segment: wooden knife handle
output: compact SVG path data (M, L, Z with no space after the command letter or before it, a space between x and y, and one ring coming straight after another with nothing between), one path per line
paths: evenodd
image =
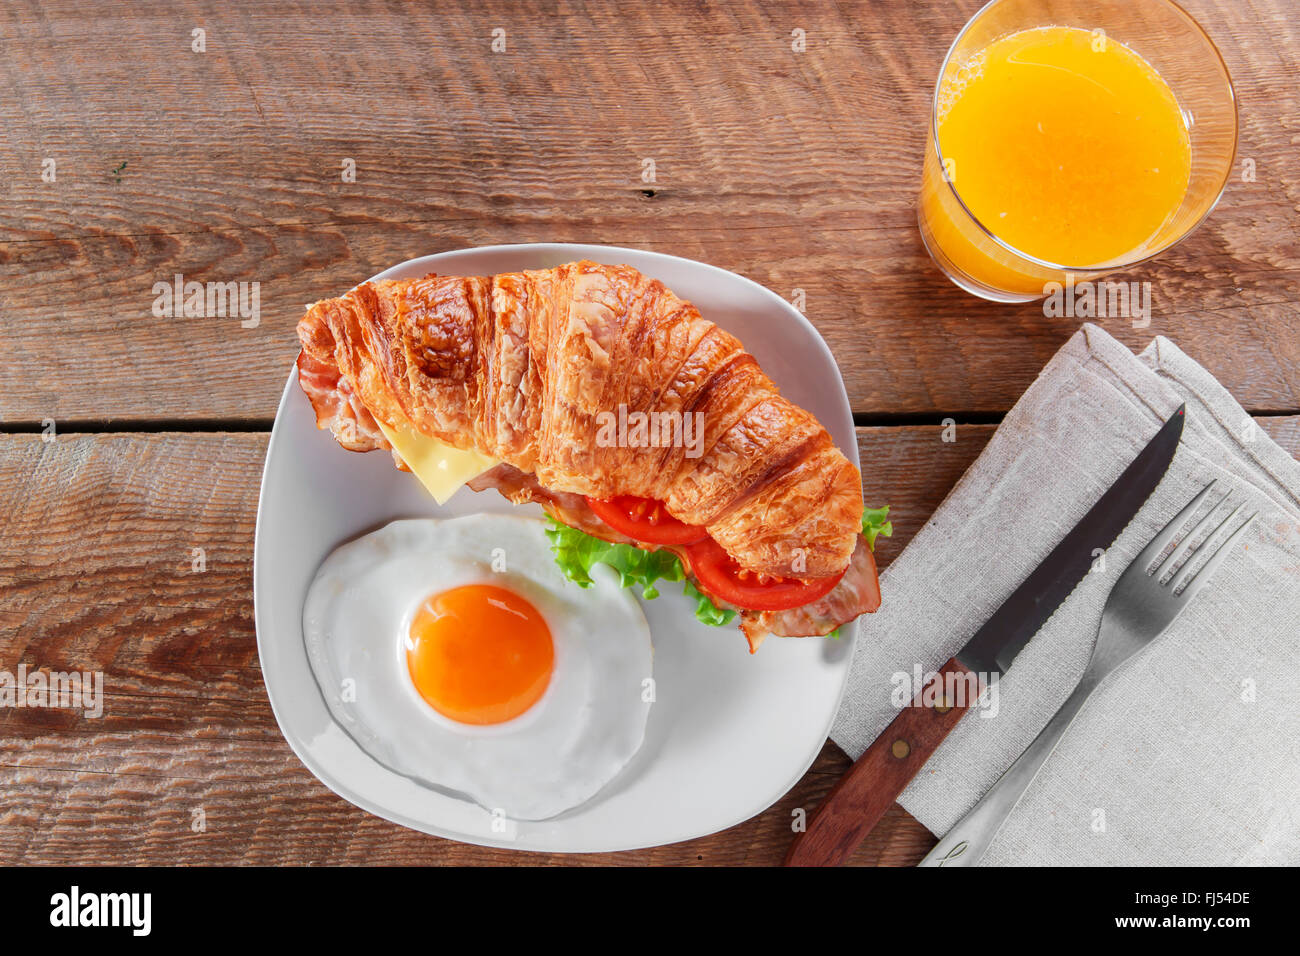
M893 721L834 786L807 824L807 831L797 834L784 862L786 866L840 866L860 844L982 692L983 686L968 669L955 658L948 661L935 677ZM955 689L957 694L944 694Z

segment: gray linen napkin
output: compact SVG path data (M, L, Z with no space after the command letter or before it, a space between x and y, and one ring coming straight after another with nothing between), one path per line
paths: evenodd
M984 860L987 865L1163 865L1300 864L1300 465L1257 427L1220 384L1168 340L1159 337L1138 357L1097 326L1085 325L1048 364L935 514L882 576L883 608L860 624L848 691L830 736L855 759L895 716L892 675L942 666L1083 515L1182 401L1189 407L1182 444L1162 484L1105 555L1105 569L1090 573L1022 653L998 685L997 709L967 714L900 799L904 807L933 832L943 833L967 811L1043 727L1083 674L1110 587L1148 540L1211 478L1260 515L1209 585L1165 634L1098 689L1010 817Z

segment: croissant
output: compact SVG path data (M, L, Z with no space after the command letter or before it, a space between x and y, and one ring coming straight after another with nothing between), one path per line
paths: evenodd
M671 516L702 527L745 571L810 580L844 573L857 546L863 507L859 469L846 459L814 416L784 398L739 341L656 281L627 266L609 266L583 261L548 269L478 277L438 277L364 283L342 297L314 303L298 325L300 381L316 407L318 424L331 426L341 444L357 451L389 446L373 421L408 422L417 432L499 459L550 493L610 499L624 494L661 501ZM653 413L676 441L636 441L610 425L635 419L635 412Z

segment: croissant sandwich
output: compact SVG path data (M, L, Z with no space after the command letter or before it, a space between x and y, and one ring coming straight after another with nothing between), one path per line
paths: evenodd
M314 303L299 324L298 382L314 407L317 423L349 451L392 449L399 469L407 466L390 439L398 428L480 455L485 470L468 483L476 491L494 488L514 502L537 501L562 528L682 564L680 573L710 610L729 618L734 610L753 650L767 633L783 636L820 636L879 606L879 591L871 544L884 511L864 513L859 469L840 452L814 416L785 399L740 342L656 281L627 266L606 266L584 261L549 269L478 277L440 276L364 283L342 297ZM675 576L659 561L657 577Z

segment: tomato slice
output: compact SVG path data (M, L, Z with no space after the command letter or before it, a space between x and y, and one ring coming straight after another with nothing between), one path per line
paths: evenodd
M705 528L684 523L669 514L663 504L655 500L631 496L618 496L607 501L587 496L587 503L598 517L616 531L642 542L654 544L670 544L685 545L705 540L709 537Z
M826 595L838 584L844 573L827 578L806 582L793 578L764 578L744 570L719 544L710 538L691 544L686 550L691 569L704 591L742 609L769 611L776 611L802 607Z

